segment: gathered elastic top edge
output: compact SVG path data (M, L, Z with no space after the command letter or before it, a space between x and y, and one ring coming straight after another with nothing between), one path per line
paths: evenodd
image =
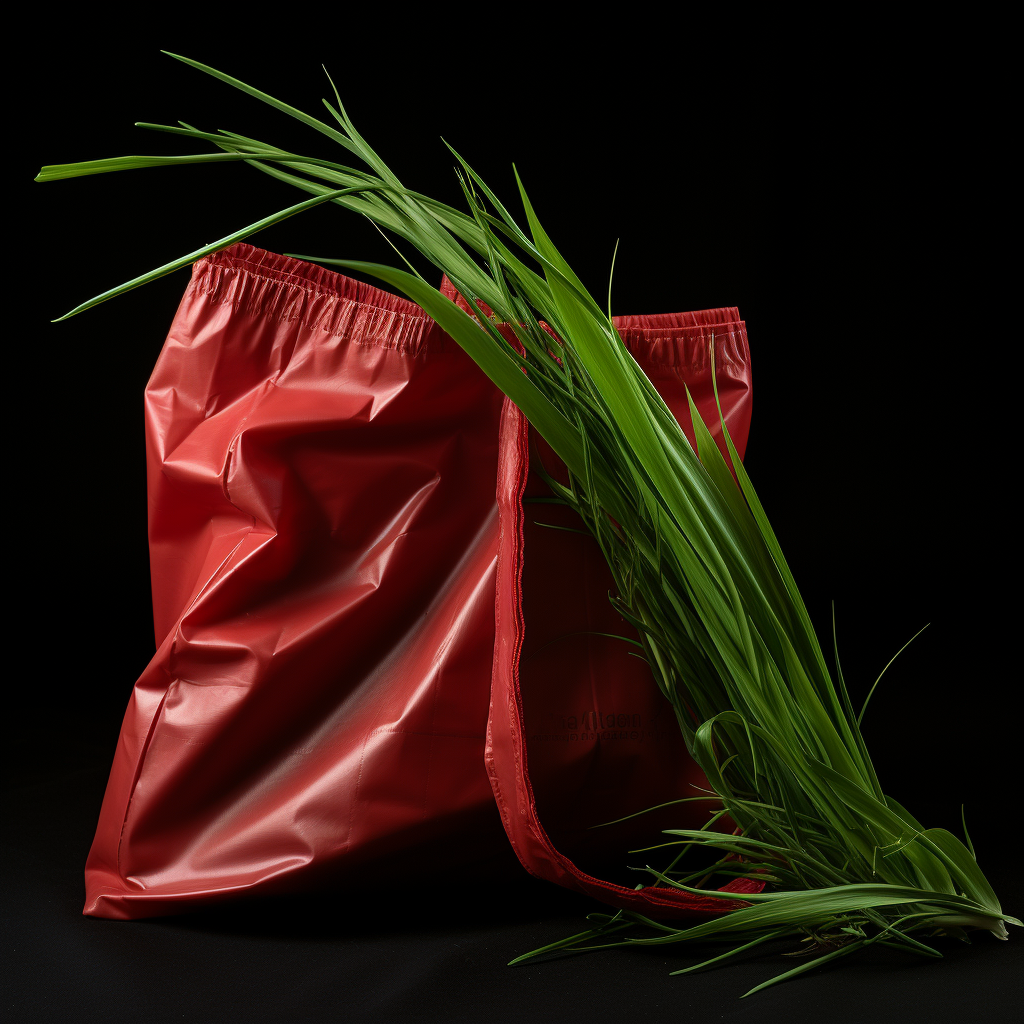
M364 344L399 350L409 354L449 350L454 343L419 306L407 299L308 262L262 250L246 243L237 243L194 264L193 285L216 302L229 303L252 314L280 321L298 321L308 328Z
M612 316L612 323L626 347L639 362L650 365L683 366L704 366L712 338L727 362L742 363L746 361L746 330L737 307L721 307L689 312L657 314ZM468 304L448 278L444 277L439 291L468 312L472 312ZM481 303L482 312L490 313L489 307Z
M309 328L351 338L355 342L395 349L411 354L452 350L458 346L420 306L405 298L306 261L268 252L246 243L237 243L194 264L193 286L214 301L228 303L247 312L277 320L299 321ZM658 364L681 365L701 358L711 336L746 347L745 327L735 306L689 312L613 317L613 323L627 348L640 360ZM445 276L440 291L465 309L469 308Z

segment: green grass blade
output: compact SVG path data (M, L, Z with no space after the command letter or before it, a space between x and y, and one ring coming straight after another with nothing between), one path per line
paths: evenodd
M346 193L359 191L362 187L328 193L295 205L253 223L218 240L173 261L108 290L77 306L53 322L65 320L100 304L190 265L199 259L217 252L249 237L264 229Z

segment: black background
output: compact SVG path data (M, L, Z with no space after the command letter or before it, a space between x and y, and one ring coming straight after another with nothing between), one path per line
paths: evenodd
M329 157L327 140L158 52L161 46L207 61L315 114L327 87L318 64L327 63L358 126L408 185L457 204L460 195L442 135L510 200L514 159L546 228L591 289L604 293L614 240L621 239L612 300L615 313L649 313L738 304L749 328L756 390L747 465L823 633L835 603L844 673L857 700L896 650L927 621L932 626L897 660L873 700L864 728L884 786L928 824L957 829L963 803L976 847L1012 912L1023 909L1004 823L1017 779L1016 672L1004 666L1017 638L1006 491L1015 474L1014 383L1006 278L1000 262L1002 132L987 106L1001 90L997 73L953 31L918 26L762 24L741 41L728 28L652 22L588 32L504 24L501 35L439 13L433 32L384 10L260 25L256 42L179 29L124 39L89 24L48 33L20 84L12 214L29 214L7 287L12 396L20 409L10 430L12 553L25 561L13 647L27 658L7 686L25 702L9 730L10 907L17 982L5 1002L17 1020L601 1020L614 1018L873 1021L896 1011L905 1020L993 1020L1009 1000L1007 973L1022 937L1000 946L985 937L933 964L880 954L737 1002L740 992L792 964L778 958L687 978L666 977L687 958L612 952L508 971L505 959L577 929L589 903L528 879L516 890L462 892L452 878L430 893L368 890L365 902L301 901L128 925L80 918L81 872L125 702L155 646L148 603L142 391L188 277L185 270L61 325L48 322L82 300L297 200L289 188L237 165L149 170L40 185L29 180L39 165L125 153L191 152L188 142L132 128L137 120L226 128ZM343 210L319 208L251 239L270 251L391 261L392 253L371 227Z

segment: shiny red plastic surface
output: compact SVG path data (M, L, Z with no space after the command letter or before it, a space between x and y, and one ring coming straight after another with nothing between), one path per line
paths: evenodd
M566 871L562 853L525 841L544 832L529 813L578 807L559 840L571 854L581 823L607 820L637 785L682 757L674 730L653 725L652 681L628 659L629 678L645 693L621 714L646 716L648 734L638 750L609 742L547 744L495 709L521 686L538 721L581 708L609 713L608 704L575 699L591 677L593 656L576 661L571 643L555 644L526 671L503 653L541 640L544 611L501 587L524 563L537 575L537 591L569 605L604 585L583 580L577 595L565 567L515 540L522 526L518 494L526 478L520 417L453 341L410 302L317 267L240 244L197 264L146 392L152 579L158 650L134 689L125 717L86 872L87 914L122 919L172 913L239 896L428 874L441 866L497 879L519 869L502 823L530 871L553 878ZM621 319L618 326L657 386L678 397L694 366L672 354L696 339L704 322L725 325L738 338L731 428L742 445L749 416L749 362L735 310ZM623 771L619 804L591 785L595 750ZM515 813L524 780L538 800ZM517 745L529 747L529 777L523 760L504 756ZM706 390L695 397L710 420ZM644 364L655 350L667 358Z

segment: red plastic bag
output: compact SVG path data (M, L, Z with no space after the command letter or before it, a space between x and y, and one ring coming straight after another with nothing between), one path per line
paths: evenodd
M523 824L502 795L514 786L500 751L506 722L489 707L492 680L505 682L507 631L499 620L497 648L495 570L511 521L508 501L523 473L514 406L503 411L503 397L471 361L416 305L315 266L240 244L197 264L146 392L151 558L158 649L129 702L86 871L86 913L117 919L179 912L244 894L307 890L344 880L455 869L495 876L518 870L501 823L521 851ZM674 317L622 318L619 329L669 353L693 340L693 324L733 321L732 310L689 315L690 328ZM576 757L536 759L527 781L558 804L590 799ZM624 794L655 765L680 757L675 730L662 729L622 762ZM748 396L749 374L742 324L733 323L739 359L735 387ZM730 428L741 445L749 417L748 397L731 414ZM677 394L689 370L671 357L666 371ZM523 859L531 871L545 873L540 854Z

